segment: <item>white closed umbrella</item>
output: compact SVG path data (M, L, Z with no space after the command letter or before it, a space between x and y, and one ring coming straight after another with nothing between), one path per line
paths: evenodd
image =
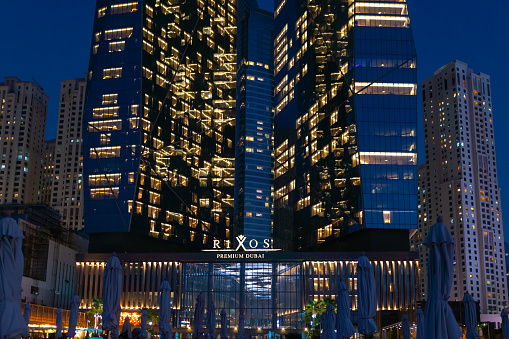
M29 302L28 301L25 305L23 315L24 320L26 324L26 331L24 336L27 337L30 335L29 325L30 321L31 311L31 306Z
M6 211L6 217L0 220L0 338L5 338L9 339L18 336L24 336L26 329L26 324L21 311L21 284L23 273L24 260L22 252L22 240L24 237L18 226L17 222L10 216L10 212Z
M69 319L69 328L67 333L67 337L70 338L74 337L76 334L76 330L79 314L80 298L78 295L74 295L73 299L71 303Z
M129 317L126 317L123 324L122 329L122 334L126 333L128 339L132 339L132 332L131 328L130 319Z
M63 316L62 309L60 308L58 308L56 318L56 329L55 338L60 338L63 336L62 333L62 328Z
M142 312L141 321L141 330L139 336L141 338L146 338L148 337L147 330L147 319L148 315L147 310L143 310Z
M120 310L121 312L120 301L122 281L122 267L118 258L113 254L108 261L104 271L103 282L103 301L102 324L102 329L105 331L110 331L114 336L118 336Z
M159 334L162 339L170 339L172 336L172 329L170 321L171 321L171 289L168 281L162 281L159 301L160 305L159 314Z

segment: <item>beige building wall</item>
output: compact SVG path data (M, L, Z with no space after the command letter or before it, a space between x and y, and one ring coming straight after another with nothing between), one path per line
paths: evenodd
M60 212L62 217L62 223L64 228L75 230L80 230L84 228L83 207L83 131L82 127L83 121L83 112L85 96L86 83L86 79L76 79L61 82L60 101L56 142L55 163L53 177L53 187L51 201L51 206Z
M507 289L502 216L494 137L490 77L482 73L476 74L462 61L454 61L442 67L431 77L422 82L424 121L425 156L426 162L419 167L419 202L418 211L419 219L418 230L411 242L411 246L420 253L421 278L421 290L426 296L426 265L428 250L423 244L431 225L435 224L438 216L442 216L446 225L450 226L451 234L455 242L455 254L454 277L450 300L461 301L467 291L479 302L482 314L499 314L507 301Z
M0 84L0 149L1 153L0 176L0 204L5 203L39 203L41 198L41 177L44 141L47 112L48 97L37 84L26 81L22 81L15 77L6 77L4 82Z

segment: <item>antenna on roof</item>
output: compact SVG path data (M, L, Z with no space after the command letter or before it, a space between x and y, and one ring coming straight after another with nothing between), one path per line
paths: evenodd
M32 79L37 86L38 86L41 91L44 91L44 88L36 81L34 77L32 77Z

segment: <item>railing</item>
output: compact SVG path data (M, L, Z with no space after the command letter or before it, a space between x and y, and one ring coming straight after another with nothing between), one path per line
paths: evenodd
M30 325L35 325L34 327L42 326L45 327L52 326L56 327L57 308L32 304L31 307ZM80 311L78 318L78 323L77 327L82 328L87 327L87 323L86 314ZM63 328L68 328L69 320L70 310L62 310L63 314ZM21 303L21 308L23 313L25 303Z

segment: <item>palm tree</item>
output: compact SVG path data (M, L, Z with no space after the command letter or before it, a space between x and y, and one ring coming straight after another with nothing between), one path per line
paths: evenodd
M87 314L89 318L94 318L94 328L97 329L98 327L98 319L100 314L102 314L103 310L103 299L101 298L97 298L92 300L92 303L91 308L87 313Z
M310 327L309 333L309 337L313 337L314 333L316 329L320 330L321 323L320 322L320 317L326 310L328 305L331 304L335 307L333 308L336 309L336 302L331 298L327 298L329 297L319 300L311 300L309 304L306 307L304 317L306 325Z

